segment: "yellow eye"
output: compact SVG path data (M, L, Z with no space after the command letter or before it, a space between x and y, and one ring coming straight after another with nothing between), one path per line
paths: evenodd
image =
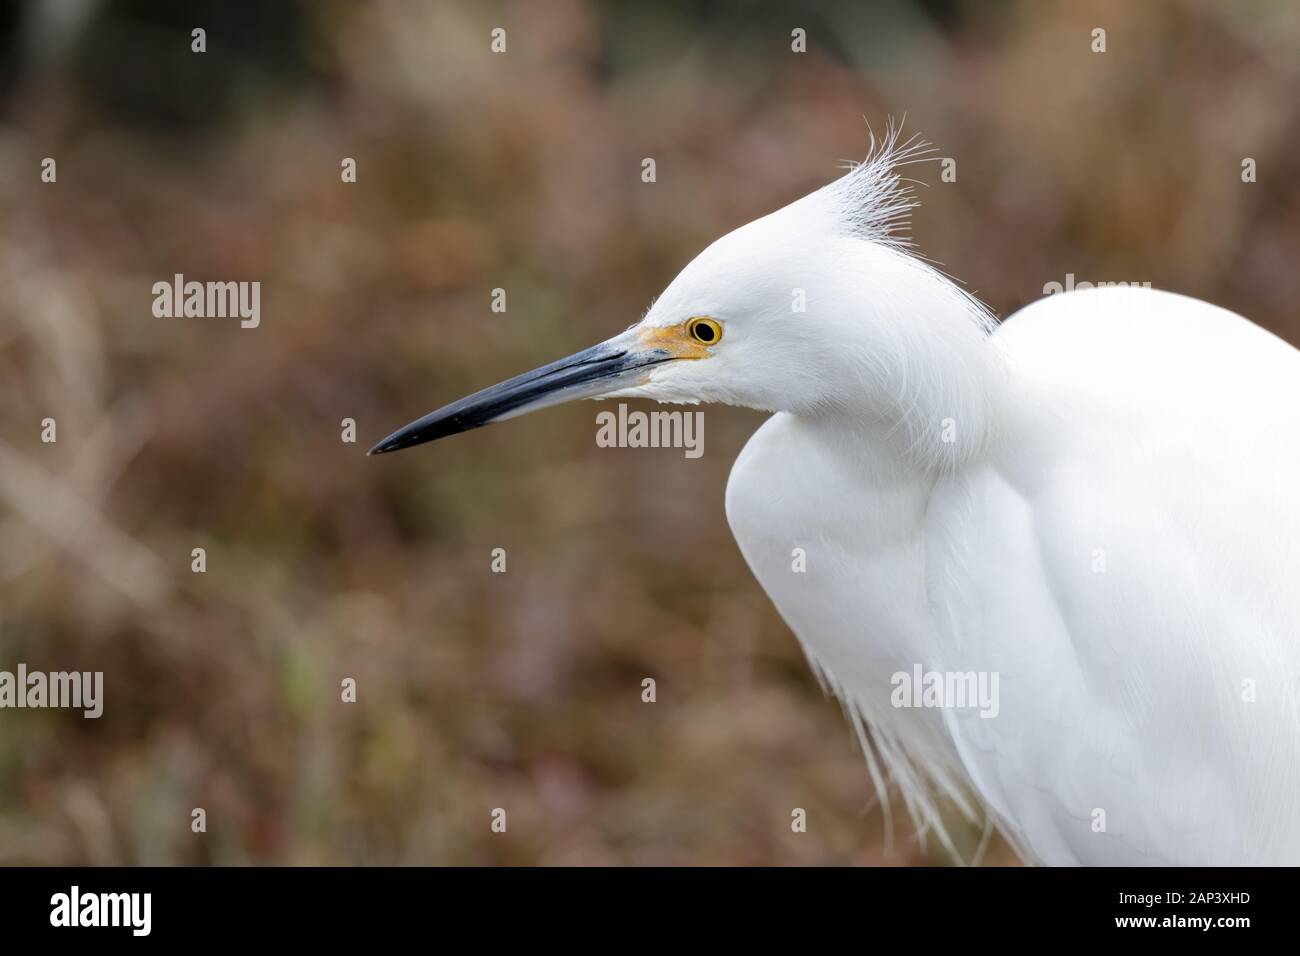
M687 324L687 331L694 340L708 346L716 344L722 338L722 326L712 318L700 316L691 318Z

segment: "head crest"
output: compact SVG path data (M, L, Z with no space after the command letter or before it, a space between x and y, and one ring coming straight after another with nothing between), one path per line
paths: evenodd
M909 234L911 210L919 204L913 189L915 181L905 178L900 171L904 166L934 159L935 148L916 134L902 140L901 124L895 125L891 120L882 138L877 139L872 131L868 153L861 162L846 162L846 174L794 204L791 210L817 217L816 226L821 229L831 228L836 234L870 241L899 249L908 249L913 244Z

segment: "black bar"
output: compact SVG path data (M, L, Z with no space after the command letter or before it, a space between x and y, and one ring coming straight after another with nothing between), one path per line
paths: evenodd
M6 943L32 939L88 944L136 941L129 915L142 927L142 910L121 910L121 927L53 926L57 896L77 887L83 913L99 912L100 894L149 893L149 938L170 943L230 944L282 939L296 944L401 941L417 931L432 950L466 938L496 944L518 932L535 944L584 941L613 945L623 935L668 943L724 930L729 941L787 931L811 945L845 935L866 947L880 939L911 935L917 942L1018 940L1052 942L1082 938L1184 939L1195 934L1231 944L1256 931L1284 933L1293 922L1294 871L1273 869L1124 870L970 869L578 869L18 868L0 871L0 911ZM1246 920L1246 925L1189 926L1187 920ZM1118 920L1154 920L1154 925L1118 925Z

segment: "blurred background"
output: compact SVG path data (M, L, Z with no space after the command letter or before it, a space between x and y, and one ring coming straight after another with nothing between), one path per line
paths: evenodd
M1004 317L1066 279L1147 282L1219 303L1300 342L1300 7L1291 2L1027 3L546 2L43 2L0 4L0 669L105 671L105 711L97 722L68 711L0 711L0 864L908 864L949 862L899 815L892 844L851 731L743 563L726 526L722 498L729 466L762 415L709 407L704 457L688 461L679 449L598 449L594 404L578 403L380 460L364 450L396 427L458 396L600 340L636 321L660 289L710 240L827 182L894 115L958 162L955 184L923 166L917 245ZM261 281L261 323L153 317L153 282L186 279ZM981 830L953 819L959 846L973 854ZM490 574L490 552L506 548L508 573ZM791 808L807 809L807 833L791 833ZM207 810L207 835L190 832L194 807ZM495 807L508 810L508 833L490 832ZM981 862L1015 862L995 840ZM206 548L207 573L191 573L193 548ZM57 420L57 444L41 443L44 418ZM644 677L657 680L657 703L641 703ZM342 419L356 419L357 443L340 441ZM194 27L206 29L206 54L190 52ZM57 160L57 183L41 182L43 158ZM656 159L657 183L640 181L644 157ZM489 50L493 28L506 29L506 53ZM491 312L492 289L506 289L508 311ZM357 680L357 703L339 700L346 677ZM806 29L807 53L791 52L793 29ZM1241 182L1244 158L1257 161L1257 183ZM340 181L345 157L356 159L357 182Z

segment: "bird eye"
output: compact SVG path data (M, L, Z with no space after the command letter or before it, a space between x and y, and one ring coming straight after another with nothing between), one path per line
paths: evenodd
M712 318L702 317L692 317L688 322L687 330L693 339L705 345L713 345L720 341L722 334L722 326Z

